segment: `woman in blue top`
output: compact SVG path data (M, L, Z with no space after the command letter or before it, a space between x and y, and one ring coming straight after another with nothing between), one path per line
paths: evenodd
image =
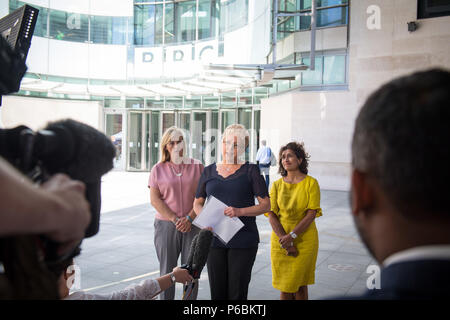
M224 214L230 217L238 217L245 225L226 245L214 236L209 254L207 264L211 295L211 300L246 300L253 266L258 248L259 236L255 217L270 210L270 202L264 178L260 174L258 166L254 164L250 164L244 160L245 150L249 144L249 135L244 126L237 124L226 128L223 135L222 144L222 163L215 163L205 168L199 182L194 203L194 210L198 216L201 212L206 198L211 195L230 206L225 209ZM255 206L255 196L259 203Z

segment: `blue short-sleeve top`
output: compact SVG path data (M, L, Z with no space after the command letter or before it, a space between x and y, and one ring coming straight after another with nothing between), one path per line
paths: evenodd
M255 205L255 197L259 197L263 198L268 197L267 187L263 178L257 165L246 162L233 174L225 178L218 174L216 164L214 163L206 167L203 172L197 187L196 198L208 198L210 194L229 206L237 208L243 208ZM246 248L257 247L259 240L259 235L256 223L256 217L238 217L244 223L244 227L240 229L236 235L226 245L216 237L213 238L212 247L232 248Z

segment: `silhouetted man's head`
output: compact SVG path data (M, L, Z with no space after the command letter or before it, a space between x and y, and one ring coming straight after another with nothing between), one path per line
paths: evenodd
M447 199L449 193L450 173L450 149L449 145L450 119L450 73L443 70L434 69L399 78L384 85L370 96L362 108L356 120L352 146L352 209L357 227L363 240L374 255L383 256L377 252L379 245L379 237L383 236L382 226L385 232L389 232L389 225L421 225L425 228L440 225L447 228L450 217ZM427 231L416 235L420 241L427 242L440 241L438 235L435 240L427 239ZM375 217L376 212L391 212L389 215ZM401 234L405 230L397 230Z

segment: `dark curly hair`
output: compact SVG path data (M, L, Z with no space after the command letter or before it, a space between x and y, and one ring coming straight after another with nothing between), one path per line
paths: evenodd
M282 164L282 153L288 149L293 151L297 157L298 159L302 159L302 161L300 165L299 164L299 169L302 173L307 174L308 172L308 160L311 156L305 151L303 142L299 143L300 142L291 142L281 147L279 153L279 171L278 171L283 177L287 176L287 172L284 168Z

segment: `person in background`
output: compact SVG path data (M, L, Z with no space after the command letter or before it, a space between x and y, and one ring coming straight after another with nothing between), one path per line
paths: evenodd
M261 146L257 152L256 159L258 165L261 173L265 178L267 188L269 188L270 182L270 167L273 163L275 165L276 161L275 157L270 147L266 146L266 140L261 140Z
M270 207L270 203L267 189L258 167L245 161L245 151L249 144L249 134L243 125L236 124L230 126L225 129L222 140L222 162L212 164L205 168L198 185L194 207L196 213L200 215L204 204L208 196L213 196L229 206L224 211L224 215L232 218L237 217L245 224L227 244L222 243L218 238L214 237L208 257L207 266L212 300L246 300L253 266L258 248L259 236L255 217L268 211ZM257 197L258 204L254 204Z
M281 291L280 300L308 300L308 286L315 283L315 270L319 243L317 230L314 219L322 215L322 210L320 206L320 192L319 185L316 179L308 175L308 160L309 156L304 149L304 145L296 142L291 142L281 148L279 154L279 172L282 177L273 183L270 193L271 205L271 210L268 214L269 220L273 230L271 237L271 251L272 283L274 288Z
M194 237L200 230L192 224L196 216L193 205L197 185L204 168L201 162L187 157L185 140L181 130L175 127L170 127L164 134L160 143L161 153L161 161L152 168L149 179L149 183L151 204L157 211L154 222L154 242L160 265L160 272L161 276L171 272L176 265L181 253L181 264L187 263L191 243ZM175 295L175 288L171 287L161 293L161 300L173 300ZM190 298L195 300L198 292L198 286L196 286Z
M450 121L450 71L433 69L394 79L371 94L361 109L355 123L352 146L351 204L352 215L359 234L371 254L382 267L378 284L361 296L349 299L450 299L450 210L447 202L450 171L449 125Z

